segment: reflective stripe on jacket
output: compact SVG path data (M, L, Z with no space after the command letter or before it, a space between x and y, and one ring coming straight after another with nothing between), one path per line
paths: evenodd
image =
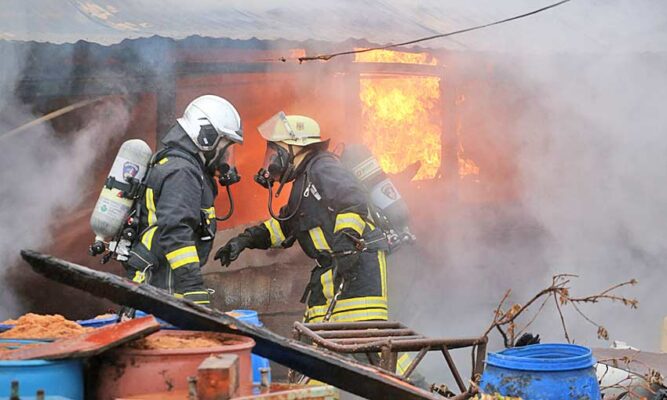
M281 216L290 215L300 202L296 215L288 221L268 220L243 232L252 239L250 248L290 247L296 240L308 257L317 260L318 264L311 277L307 319L316 322L324 316L330 300L339 286L339 277L333 282L333 258L336 257L338 268L347 267L355 272L355 278L346 284L332 316L332 321L387 320L386 281L386 264L383 251L371 250L358 254L355 238L377 237L380 233L370 220L368 213L367 195L364 186L330 153L320 152L313 155L302 163L300 172L293 183L288 204L280 212ZM340 265L348 262L355 265ZM347 258L343 254L353 254Z
M212 245L212 239L216 229L214 203L217 192L216 183L205 170L197 155L180 148L167 148L153 166L147 179L145 193L141 200L140 223L139 228L140 236L133 246L130 258L127 263L133 270L129 271L135 281L146 281L150 284L201 303L208 300L208 291L205 299L201 295L204 290L200 267L207 261ZM181 129L178 125L171 129Z

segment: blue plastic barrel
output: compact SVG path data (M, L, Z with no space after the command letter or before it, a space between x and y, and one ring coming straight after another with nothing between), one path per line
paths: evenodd
M271 382L270 365L269 360L253 353L251 356L252 369L253 375L253 384L258 386L261 382L261 374L260 369L265 368L269 369L268 377ZM259 319L257 311L251 310L232 310L230 313L237 314L236 319L251 325L259 326L263 326Z
M11 396L11 381L19 381L20 398L29 398L36 395L37 390L44 390L46 397L57 396L69 399L80 400L84 399L84 384L82 363L78 360L60 360L56 361L34 360L24 360L20 361L0 361L0 398ZM26 344L38 343L41 341L27 340L0 339L0 343L3 347L9 344L17 348Z
M508 349L497 353L491 353L487 354L486 367L480 383L480 388L483 393L517 397L533 400L575 399L582 400L599 400L601 396L594 366L596 362L590 349L582 346L567 344L538 344Z
M181 329L159 318L155 317L155 318L160 325L161 330L162 329L173 330L177 330ZM135 310L135 318L139 318L144 317L148 315L153 315L151 314L147 314L147 313L140 310Z
M102 318L82 320L75 321L80 325L84 327L89 327L98 328L117 323L118 321L118 315L114 314L114 315L108 317Z

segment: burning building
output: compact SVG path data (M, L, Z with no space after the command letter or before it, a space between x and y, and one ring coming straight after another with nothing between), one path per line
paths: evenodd
M389 50L322 62L301 64L292 59L315 51L302 42L213 39L195 37L176 41L163 38L136 39L105 47L83 42L75 44L3 43L29 55L16 89L18 97L37 114L46 114L83 99L98 101L51 120L54 131L66 140L84 122L91 109L111 102L122 105L130 111L127 126L103 149L95 149L99 156L93 167L94 177L86 180L85 199L75 208L66 212L66 222L59 225L51 242L51 251L75 262L91 264L96 261L85 253L92 236L88 221L98 189L122 139L141 138L155 149L161 136L193 97L209 93L223 95L235 104L243 117L246 140L237 153L237 164L243 180L232 188L237 205L231 219L220 224L216 247L244 226L268 216L266 193L250 179L259 167L265 146L255 127L279 110L312 116L320 123L324 135L332 141L331 149L357 142L368 145L414 210L417 235L429 216L418 212L425 199L439 198L445 208L453 202L487 202L493 199L512 200L507 178L498 179L495 157L481 157L479 127L466 119L466 109L475 107L475 96L465 97L466 86L476 83L470 78L456 78L457 70L447 65L455 55L441 50L421 49L417 51ZM211 261L204 271L208 285L216 290L215 306L222 309L247 308L259 310L267 326L287 336L292 322L301 318L302 305L298 302L311 266L308 260L294 252L259 254L244 254L233 269L222 271ZM58 304L45 301L56 289L45 288L42 298L31 290L35 278L22 276L18 268L10 271L19 299L38 312L59 312L82 317L103 306L93 299L84 307L72 309L68 300ZM229 207L226 196L219 196L215 206L221 216ZM121 273L120 266L111 264L99 267ZM65 67L56 71L45 66L54 62ZM466 74L488 74L484 67L474 73L467 68ZM351 44L327 45L332 51ZM15 134L30 135L30 130Z

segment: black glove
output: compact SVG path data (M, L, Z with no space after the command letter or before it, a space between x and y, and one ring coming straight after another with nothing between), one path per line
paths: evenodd
M242 251L250 245L250 238L242 234L229 240L225 245L218 249L215 255L214 260L220 260L221 266L228 267L233 261L237 259Z
M520 347L535 344L539 344L540 342L540 338L539 334L535 335L533 335L529 333L524 333L515 343L515 347Z

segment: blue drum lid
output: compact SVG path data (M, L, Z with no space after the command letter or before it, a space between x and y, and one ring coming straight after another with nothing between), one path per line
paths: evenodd
M595 360L590 349L586 347L572 344L538 344L534 345L512 348L495 353L488 353L486 363L491 366L515 370L530 371L568 371L589 368L596 364Z

